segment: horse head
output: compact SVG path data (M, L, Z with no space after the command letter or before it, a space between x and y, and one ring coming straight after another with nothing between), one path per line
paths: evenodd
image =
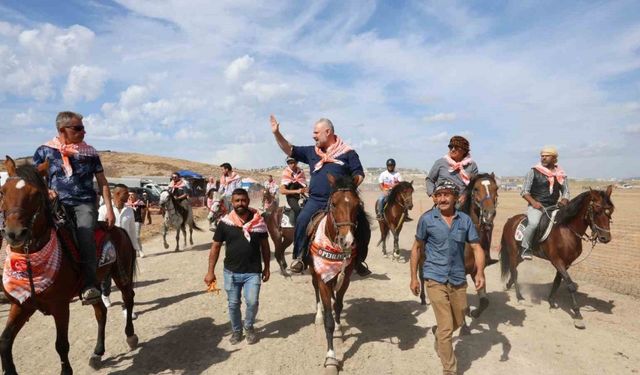
M356 190L356 186L350 177L345 177L337 178L330 174L327 175L328 181L333 190L329 199L328 216L333 223L333 227L327 225L327 230L332 232L327 233L343 251L351 249L355 239L354 231L355 231L358 210L360 206L360 199Z
M19 249L28 246L34 235L34 228L39 227L44 228L43 222L48 220L47 212L48 208L48 190L44 179L47 175L49 165L48 160L36 167L27 163L17 167L14 161L7 155L4 164L9 176L5 184L0 189L0 211L4 211L4 236L12 249Z
M278 207L274 204L276 200L276 199L275 195L270 192L268 188L263 188L262 191L262 207L265 212L270 213L275 209Z
M389 200L393 202L397 202L400 206L407 210L411 210L413 207L412 195L414 191L413 185L413 181L409 182L401 181L393 187L389 195Z
M592 237L602 243L607 243L611 241L610 224L612 220L612 214L614 210L614 206L610 198L613 188L610 184L605 191L597 190L589 190L590 199L585 218L589 224L592 232Z
M469 210L476 210L480 225L489 228L493 226L493 221L496 215L496 211L498 195L498 187L494 173L488 174L477 174L470 183L469 195L471 200L470 205L474 205Z
M163 190L160 194L159 204L160 206L165 207L169 201L170 202L172 199L172 194L167 190Z

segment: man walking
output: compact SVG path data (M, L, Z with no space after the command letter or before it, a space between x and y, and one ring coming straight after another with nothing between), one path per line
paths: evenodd
M222 218L215 232L209 256L209 264L208 271L204 279L205 284L209 285L216 281L215 268L223 241L226 245L223 274L224 278L224 287L228 297L228 306L232 329L230 342L235 345L243 339L243 327L245 332L248 345L257 342L254 325L258 310L261 282L267 282L270 276L270 249L268 238L267 227L261 215L255 210L249 207L250 200L247 191L243 189L235 189L231 196L233 210ZM241 301L241 295L243 291L246 304L245 318L243 323L240 309Z
M435 347L436 351L441 360L444 374L456 374L457 364L452 343L452 335L462 325L467 304L466 287L467 289L464 261L465 242L470 243L478 271L476 277L476 290L485 286L484 268L485 264L484 252L479 243L479 238L471 218L454 208L459 194L457 186L449 180L443 180L436 185L433 193L437 206L422 215L419 221L410 261L411 276L410 289L417 296L420 291L420 283L417 277L419 261L424 256L423 270L425 285L437 323L431 330L436 336Z

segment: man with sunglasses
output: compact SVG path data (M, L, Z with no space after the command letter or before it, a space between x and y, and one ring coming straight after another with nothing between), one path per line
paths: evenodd
M56 120L58 135L37 149L33 158L34 164L38 165L49 160L48 180L50 199L57 199L64 207L67 213L74 218L75 232L81 258L80 265L82 270L83 282L81 293L83 304L94 304L100 301L101 294L97 287L96 271L97 267L96 248L94 237L94 232L98 217L97 200L96 192L93 187L93 179L95 175L106 209L105 219L110 228L114 225L115 220L110 191L98 153L94 148L84 142L85 130L82 120L82 115L68 111L58 113Z
M285 195L287 204L290 207L294 214L293 220L294 224L302 208L300 205L300 200L308 191L307 183L305 173L301 168L299 168L297 160L289 155L286 159L287 166L283 172L281 180L280 192Z
M426 178L426 184L427 194L433 198L436 204L434 193L435 187L444 180L449 180L458 186L460 192L456 206L461 207L464 202L465 196L464 192L471 178L478 173L478 169L477 165L470 155L470 146L468 140L461 136L456 135L451 138L448 147L450 151L441 158L436 160Z

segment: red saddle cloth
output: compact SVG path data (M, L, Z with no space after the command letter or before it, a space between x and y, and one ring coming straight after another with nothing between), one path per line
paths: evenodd
M78 249L73 239L72 234L68 229L62 229L58 232L64 244L65 248L69 251L73 259L76 263L80 263L80 254ZM105 249L105 243L108 238L108 233L107 229L103 226L99 224L96 228L94 236L96 244L96 259L101 260L103 257L103 253Z

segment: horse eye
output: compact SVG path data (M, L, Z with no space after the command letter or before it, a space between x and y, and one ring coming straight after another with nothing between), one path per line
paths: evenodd
M611 210L609 209L607 209L604 211L605 215L610 216L611 214Z

